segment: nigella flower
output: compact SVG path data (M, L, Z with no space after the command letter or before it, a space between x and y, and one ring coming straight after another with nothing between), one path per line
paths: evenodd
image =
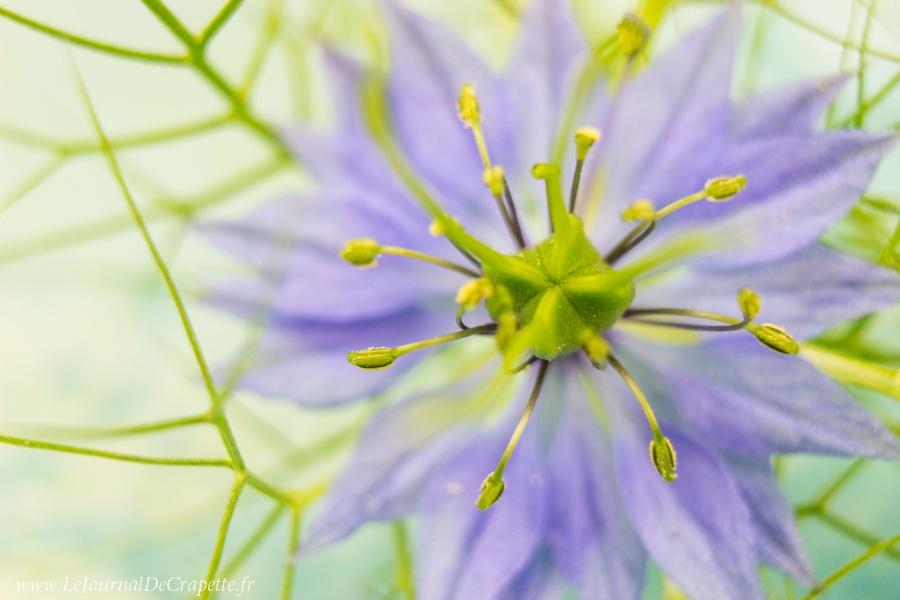
M416 586L421 598L557 598L569 587L581 598L637 598L648 556L693 599L763 598L756 567L763 562L809 584L814 578L770 465L771 454L799 452L897 458L898 444L882 423L798 355L803 342L834 324L900 300L897 276L816 243L818 235L858 199L895 137L858 131L817 131L814 124L842 81L815 82L730 103L729 82L740 14L733 7L609 94L592 84L597 61L608 48L588 48L562 1L536 0L525 20L517 53L506 75L496 76L450 33L418 16L389 5L390 70L379 75L330 53L338 125L333 133L287 132L299 156L320 181L315 193L276 201L243 223L209 226L210 235L250 263L266 265L287 227L296 239L278 284L241 282L216 289L215 300L244 312L265 301L272 314L260 358L242 383L250 389L320 407L377 397L391 401L368 425L351 460L334 483L306 539L307 551L343 538L368 521L387 521L416 514ZM638 52L647 34L636 17L625 17L618 42L627 53Z

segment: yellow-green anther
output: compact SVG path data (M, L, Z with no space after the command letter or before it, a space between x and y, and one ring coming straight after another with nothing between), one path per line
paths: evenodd
M621 218L625 221L648 221L655 218L655 210L651 202L647 200L637 200L621 212Z
M708 180L705 186L704 191L708 201L715 202L727 201L743 190L747 182L746 178L741 174L736 176L724 176Z
M381 254L381 248L375 240L370 238L361 238L347 242L340 254L341 258L356 266L363 267L371 267L377 264L376 258Z
M497 322L497 329L495 335L495 343L497 347L501 352L505 351L509 343L518 331L518 324L514 313L511 311L499 315Z
M500 498L505 489L505 482L501 479L495 477L495 473L491 472L483 482L478 496L476 502L476 506L482 510L486 510Z
M483 180L493 196L498 197L503 194L505 173L502 167L498 165L484 169Z
M772 324L764 324L760 326L748 326L748 330L755 335L760 342L771 349L781 353L794 355L798 353L800 348L793 338L782 328Z
M428 228L429 233L434 237L442 237L445 233L445 229L440 219L434 219L430 224Z
M475 91L474 86L470 84L464 84L461 88L457 108L459 117L466 126L471 128L480 123L480 116L479 103Z
M537 163L532 168L532 176L536 179L541 179L545 181L545 185L551 224L554 232L565 235L566 231L570 229L569 215L562 194L560 180L561 171L558 165L547 163Z
M677 477L676 471L677 465L677 459L675 451L670 441L666 438L662 436L654 436L650 443L649 448L650 457L653 464L660 475L665 481L670 482L674 481Z
M633 56L642 50L646 43L650 35L650 31L646 24L637 16L632 13L626 13L616 27L617 34L619 45L626 56Z
M584 341L583 346L585 353L595 368L602 370L606 368L607 364L607 358L609 351L608 346L603 339L596 335L587 335Z
M751 320L755 318L761 309L761 301L758 295L750 289L744 288L739 291L738 298L738 302L741 312L747 320Z
M391 366L398 355L396 349L385 347L373 347L363 350L349 352L347 357L349 362L353 365L362 369L369 370L380 370L385 369Z
M495 286L492 281L485 277L481 277L467 282L460 287L455 298L456 302L462 305L465 310L472 310L480 302L485 299L492 297L495 291Z
M594 144L598 142L601 137L601 133L596 129L589 127L584 127L577 130L575 134L576 152L576 158L580 161L584 161L589 150Z

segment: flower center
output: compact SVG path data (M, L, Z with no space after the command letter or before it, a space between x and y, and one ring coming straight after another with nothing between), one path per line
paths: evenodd
M462 89L458 107L461 120L472 131L484 168L483 180L496 201L501 216L519 252L513 255L500 253L469 234L456 219L447 214L416 179L389 134L377 91L373 87L366 110L371 132L397 174L434 217L430 233L445 236L474 267L463 266L410 249L381 245L369 238L354 240L346 245L340 256L356 266L373 266L380 255L389 254L422 260L470 277L457 293L459 331L393 348L377 347L348 353L349 363L367 370L385 369L404 354L480 334L492 334L503 356L504 368L514 374L539 361L538 373L530 398L496 469L486 479L476 505L485 510L499 498L505 488L502 474L534 410L550 361L582 350L599 370L611 365L634 393L653 433L649 448L651 461L665 481L675 481L676 452L663 433L648 401L629 372L611 352L602 335L622 318L649 325L708 331L748 331L767 347L784 354L796 354L800 348L788 333L775 325L752 323L760 308L759 296L749 290L740 290L737 299L742 318L680 308L633 308L636 277L681 255L704 249L695 242L669 242L665 248L617 269L612 266L653 232L659 219L701 200L720 202L733 198L747 183L743 176L711 178L701 190L656 210L648 200L638 200L622 213L624 220L638 223L604 258L587 237L583 221L575 214L580 177L590 147L600 139L600 132L586 127L575 132L576 162L568 205L562 197L559 165L540 163L533 166L532 176L545 182L550 231L548 238L528 248L503 168L491 164L474 89L466 84ZM464 324L463 315L484 301L492 322L472 327ZM714 325L679 322L685 317L718 323Z

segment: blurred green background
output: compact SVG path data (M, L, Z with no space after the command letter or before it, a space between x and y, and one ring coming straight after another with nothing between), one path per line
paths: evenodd
M112 436L93 431L200 414L209 404L177 314L103 156L78 90L69 54L74 56L106 131L115 143L126 179L181 290L210 364L223 365L253 336L253 328L206 307L199 298L208 282L241 269L205 244L191 227L193 218L238 217L274 195L312 186L302 169L285 162L269 137L229 116L230 103L196 67L125 59L68 44L0 14L0 434L148 456L224 457L222 444L212 427L193 427L139 436ZM0 598L46 598L48 594L16 592L17 580L204 577L233 476L224 469L142 465L0 444ZM367 61L379 8L373 0L246 0L209 46L209 63L235 91L244 88L251 117L274 127L300 122L329 123L329 92L319 49L324 42ZM793 81L859 70L859 53L840 44L861 45L869 0L790 0L775 6L748 2L733 91L739 97ZM824 578L876 541L900 532L900 469L897 464L865 463L802 456L779 460L785 492L800 507L833 479L849 472L823 515L804 515L799 522L818 576ZM360 420L363 407L318 413L240 392L228 406L240 447L251 467L274 482L299 489L322 480L347 456L346 448L324 456L316 443ZM85 38L156 53L182 54L180 42L138 0L0 0L0 9ZM342 544L299 562L293 581L295 597L323 599L381 598L392 589L397 563L392 527L372 525ZM459 33L494 67L502 70L514 45L519 21L492 0L408 1ZM840 327L829 339L841 349L895 368L900 364L900 310L890 310L855 327ZM873 259L885 245L899 218L889 207L864 204L828 234L830 242ZM866 563L822 595L826 598L900 599L900 545ZM281 591L290 520L283 514L272 532L233 577L254 579L252 598L275 598ZM889 89L866 116L865 128L897 129L900 119L900 90L886 87L900 71L900 62L867 56L863 64L867 98ZM716 2L677 2L666 9L651 52L658 53L716 9ZM271 500L249 489L238 504L225 552L226 563L273 509ZM900 56L900 2L883 0L875 7L864 45ZM632 2L578 0L574 4L589 41L607 36ZM225 0L167 0L166 4L192 32L200 32L225 5ZM900 152L894 152L880 169L869 195L900 206ZM831 117L840 126L856 112L856 79L851 77ZM858 398L897 424L897 400L856 389ZM791 598L781 577L765 573L773 598ZM664 583L652 569L646 598L659 598ZM180 594L98 594L101 598L172 597ZM524 0L502 2L523 11Z

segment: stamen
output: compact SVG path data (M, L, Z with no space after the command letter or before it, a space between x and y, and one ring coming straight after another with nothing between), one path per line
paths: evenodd
M570 228L569 216L562 195L560 183L560 167L550 163L537 163L532 168L532 176L536 179L543 179L545 184L551 232L565 234Z
M741 320L731 317L710 312L675 308L629 308L621 315L638 323L690 330L723 332L744 329L755 336L762 344L775 351L786 354L797 354L800 348L794 339L782 328L772 324L757 325L751 322L761 310L761 301L758 295L751 290L744 288L738 292L737 301L743 316ZM682 316L710 320L726 324L721 326L712 326L676 323L643 318L647 315L665 315Z
M396 359L406 354L422 349L459 340L473 335L494 332L498 325L490 323L460 331L392 348L386 347L374 347L363 350L349 352L347 357L349 362L355 366L367 370L379 370L389 368Z
M655 227L657 221L679 209L704 199L711 202L721 202L729 200L736 195L745 187L747 182L745 177L741 175L720 177L708 180L703 190L690 195L673 202L657 211L651 213L652 205L646 200L638 200L626 209L622 214L623 220L643 220L632 231L609 252L605 260L610 266L649 236Z
M376 257L386 254L406 257L427 262L472 277L481 278L481 274L465 267L421 252L392 246L381 246L374 240L370 238L361 238L347 243L340 254L341 258L356 266L363 267L371 267L377 265Z
M515 231L515 235L520 247L524 248L527 244L525 240L524 235L519 219L516 206L506 178L504 177L503 182L504 196Z
M570 193L568 209L574 215L577 201L577 197L583 165L589 150L600 138L600 132L592 128L586 127L577 130L575 135L576 151L576 164Z
M495 470L487 476L482 485L476 504L479 509L485 510L497 501L505 489L505 483L502 478L504 470L522 435L528 423L539 396L548 367L549 361L542 361L529 399L517 425L501 457Z
M653 434L653 438L649 447L651 460L661 477L668 482L674 481L678 477L675 472L677 464L675 452L670 441L662 434L655 416L645 396L630 373L624 367L612 354L608 354L607 359L629 387L639 402Z

